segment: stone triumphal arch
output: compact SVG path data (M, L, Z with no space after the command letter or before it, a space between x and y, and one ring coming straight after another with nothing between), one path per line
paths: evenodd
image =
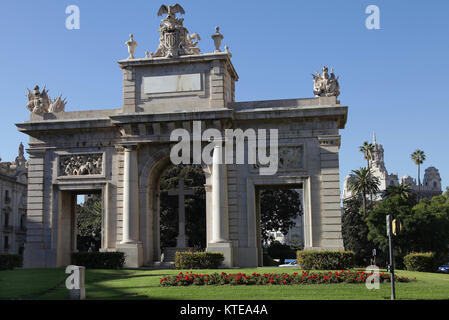
M339 92L338 78L326 68L314 76L314 97L284 100L235 102L235 83L239 80L229 51L220 49L222 36L218 28L212 36L216 48L215 52L200 54L197 46L198 34L189 35L177 13L184 13L177 8L163 6L159 12L164 17L160 29L160 44L155 53L146 53L145 58L134 58L136 42L132 36L127 43L130 57L117 63L123 72L123 106L119 109L65 112L65 101L58 98L53 100L37 86L28 93L30 120L16 126L30 137L28 153L30 157L28 172L27 240L25 248L25 267L48 267L63 266L70 263L70 253L74 251L74 215L75 195L82 193L99 193L103 202L101 245L101 251L122 251L126 253L126 267L152 265L160 259L159 234L159 179L162 171L171 162L170 152L177 142L170 139L174 129L184 129L193 141L203 147L211 141L204 133L210 129L220 132L224 139L214 141L211 164L201 160L206 177L207 250L223 252L225 256L225 266L256 266L261 264L260 222L258 216L258 190L263 187L284 186L303 189L305 249L342 249L340 205L339 155L340 139L339 130L345 127L348 109L337 100ZM240 129L244 132L277 129L277 165L275 174L261 174L262 163L230 163L223 161L224 148L219 147L226 138L225 129ZM245 145L252 139L244 139Z

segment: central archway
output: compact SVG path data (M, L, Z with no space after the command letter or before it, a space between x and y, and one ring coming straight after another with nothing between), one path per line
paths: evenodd
M165 146L152 153L152 147L148 148L148 152L142 152L149 155L141 163L145 163L139 173L139 189L140 191L139 198L140 237L143 245L143 259L144 265L150 266L159 261L161 256L161 247L160 192L160 185L161 177L166 169L173 165L170 159L170 146ZM203 173L205 176L206 222L206 231L207 225L211 223L208 221L209 203L208 199L210 196L208 188L208 184L210 176L206 168L203 167ZM206 232L206 244L207 242L207 230Z

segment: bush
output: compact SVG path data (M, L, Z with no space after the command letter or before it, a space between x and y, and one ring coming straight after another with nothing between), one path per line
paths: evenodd
M175 257L175 268L178 269L216 269L220 267L224 260L224 256L222 253L210 252L176 252Z
M0 270L6 270L11 269L11 270L17 267L22 267L23 265L23 259L22 255L12 254L0 254Z
M404 264L407 270L411 271L430 272L434 272L436 268L435 253L431 252L427 252L425 253L410 253L404 257Z
M297 251L297 263L302 269L309 270L315 269L316 270L341 270L353 267L355 258L354 252L350 251L342 251L344 250L336 251L328 250L324 251L318 250L309 250L305 251Z
M123 267L125 260L125 254L122 252L78 252L76 253L72 253L71 258L71 263L75 265L82 266L87 268L98 269L119 269Z
M284 263L285 258L286 259L295 259L295 250L291 249L291 247L285 244L283 244L278 241L273 241L267 249L267 252L270 257L274 259L279 259L280 263Z

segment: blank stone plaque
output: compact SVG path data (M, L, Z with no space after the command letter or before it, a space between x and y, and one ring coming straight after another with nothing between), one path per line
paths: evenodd
M184 74L178 75L158 76L154 76L144 77L144 92L147 94L161 93L180 92L197 91L201 90L201 76L200 72L195 74Z

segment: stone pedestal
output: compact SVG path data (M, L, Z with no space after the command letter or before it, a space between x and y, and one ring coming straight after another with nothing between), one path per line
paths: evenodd
M137 268L142 266L143 264L143 248L141 243L121 243L117 245L117 251L126 253L125 254L125 262L124 267L127 268Z
M223 253L224 256L223 267L230 268L234 266L233 261L233 251L232 242L221 242L219 243L209 243L206 250L208 252L218 252Z
M174 262L175 260L176 251L177 252L188 252L192 250L193 250L193 248L183 247L168 247L164 248L164 262Z

